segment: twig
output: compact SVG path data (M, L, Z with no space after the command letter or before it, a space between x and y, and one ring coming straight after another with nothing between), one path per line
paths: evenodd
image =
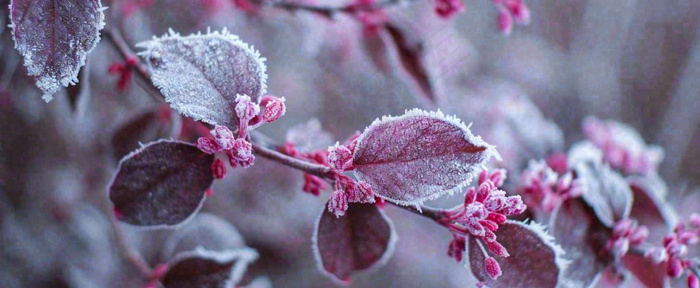
M124 236L123 232L116 219L113 215L110 218L111 225L114 235L115 241L123 257L131 264L138 269L143 278L147 279L151 278L153 274L153 270L138 251L128 244L128 242Z
M286 166L300 170L305 172L311 174L324 178L328 179L332 179L333 174L328 167L308 162L295 158L289 156L274 150L270 149L258 144L253 142L252 145L254 150L257 154L266 158L277 162Z
M320 6L287 2L286 1L268 2L267 4L274 7L286 10L291 12L301 10L315 13L330 18L337 13L345 13L370 12L409 2L414 0L387 0L382 2L363 4L353 4L345 6Z
M164 102L162 95L158 89L152 85L151 78L151 73L147 65L140 61L135 53L126 42L120 32L116 29L111 27L104 29L104 36L116 49L121 55L125 61L131 58L138 60L135 66L130 66L139 77L138 84L157 102Z

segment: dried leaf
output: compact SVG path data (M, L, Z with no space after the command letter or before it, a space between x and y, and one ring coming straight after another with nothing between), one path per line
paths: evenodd
M56 93L62 86L73 85L78 82L78 74L81 67L85 65L86 57L95 47L100 39L99 31L104 27L104 19L103 8L99 0L68 0L56 1L34 0L13 0L10 5L10 16L13 36L16 49L23 55L29 76L35 76L37 86L44 92L43 99L48 102L53 98L52 94Z
M483 141L480 137L472 135L468 127L456 118L446 116L439 112L427 112L416 109L408 111L402 116L377 119L359 136L353 157L353 164L357 178L370 184L377 195L392 202L404 205L413 205L459 190L471 182L474 170L484 164L493 156L500 158L494 147Z
M265 61L255 49L224 29L220 32L210 32L206 34L194 34L183 37L171 30L168 35L138 44L137 46L147 49L139 54L144 57L153 72L152 81L160 90L172 107L184 115L214 125L226 125L233 129L237 127L234 109L236 94L249 95L254 103L259 103L263 94L266 93L266 70Z
M194 145L175 141L161 140L149 144L122 159L117 172L109 188L110 199L114 205L119 220L130 224L142 226L170 226L179 224L195 214L205 199L205 191L211 187L213 180L211 166L214 160L214 156L202 152Z
M247 269L247 266L258 258L258 254L255 250L248 248L215 252L200 248L196 250L180 253L168 263L169 269L162 279L162 283L165 288L189 288L193 287L202 288L210 288L235 287L239 282Z
M545 232L543 226L536 223L527 224L510 220L500 226L496 233L498 240L507 250L511 254L507 258L491 256L497 260L503 274L495 280L490 278L484 268L485 256L475 237L469 237L469 245L468 249L469 257L468 264L474 276L481 282L492 288L505 287L513 288L522 287L556 287L562 273L568 264L562 257L563 252L559 246L554 243L554 238Z
M612 256L606 251L605 246L612 235L612 230L603 225L591 209L580 199L573 199L565 202L555 211L552 217L552 221L549 226L552 234L565 251L567 259L572 260L570 269L565 270L563 277L567 282L574 283L573 287L587 287L594 279L600 273L613 261Z
M348 209L344 217L337 217L325 208L316 223L316 227L313 237L313 251L319 268L324 274L336 282L347 283L351 275L358 271L377 268L385 264L392 255L397 237L393 224L389 218L374 204L349 203Z

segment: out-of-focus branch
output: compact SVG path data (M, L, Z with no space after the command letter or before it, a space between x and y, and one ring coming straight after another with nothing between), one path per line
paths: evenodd
M387 0L385 1L371 2L364 4L352 4L344 6L323 6L304 4L281 1L275 1L265 2L270 6L286 10L291 12L296 11L306 11L315 13L330 18L337 13L348 13L367 12L379 10L394 6L402 5L418 0Z
M155 101L160 102L165 101L158 89L152 85L151 79L151 73L147 65L140 60L132 49L128 45L119 31L116 28L110 27L104 29L104 36L114 47L121 55L126 62L130 59L135 59L136 64L128 66L139 76L137 82Z

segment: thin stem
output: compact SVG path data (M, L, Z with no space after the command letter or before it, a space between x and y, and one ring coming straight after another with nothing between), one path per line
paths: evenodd
M131 264L138 269L143 278L148 279L153 275L153 270L138 251L128 244L128 243L119 224L114 216L110 216L110 222L114 235L115 241L123 257Z
M106 28L104 31L104 36L117 50L125 61L132 58L137 60L137 64L131 67L139 79L137 82L156 102L161 102L165 101L160 92L156 87L152 85L151 78L151 73L148 67L138 58L136 54L129 46L119 31L115 28Z
M252 142L252 146L254 151L259 155L289 167L297 169L305 172L311 174L324 178L328 179L332 179L334 174L328 167L308 162L295 158L289 156L274 150L265 147L254 142Z
M355 4L344 6L322 6L303 4L281 1L268 3L270 6L290 11L295 11L299 10L311 12L322 15L329 18L336 13L353 13L367 11L374 11L409 2L414 0L389 0L381 2L364 4L357 5Z
M431 219L439 223L444 219L446 210L434 208L426 206L420 206L420 208L416 208L415 206L408 206L396 205L392 203L395 206L414 213Z

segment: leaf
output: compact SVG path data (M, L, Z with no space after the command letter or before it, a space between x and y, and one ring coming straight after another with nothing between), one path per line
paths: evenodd
M168 238L164 244L161 253L162 259L167 259L181 252L195 250L198 246L211 251L221 251L244 247L245 245L244 239L233 225L220 217L207 213L199 213L196 217L172 233Z
M162 280L162 283L165 288L189 288L193 287L204 288L235 287L241 279L247 268L247 266L258 258L258 254L255 250L248 248L215 252L200 248L196 250L180 253L168 263L169 268Z
M347 283L351 275L358 271L377 268L385 264L393 253L397 236L392 222L376 205L372 204L349 203L345 216L337 217L325 208L317 221L315 231L312 239L314 255L319 268L324 274L336 282Z
M266 93L266 65L258 52L225 29L220 32L213 32L205 34L194 34L183 37L171 30L168 35L138 44L137 46L147 49L139 54L145 58L153 73L151 78L173 108L186 116L214 125L225 125L232 129L237 127L234 109L236 94L248 95L255 103L259 103L263 94Z
M594 279L600 273L614 260L604 247L612 234L612 230L608 228L596 217L594 212L580 199L572 199L566 201L554 211L549 227L552 234L565 251L567 259L572 260L570 269L565 270L563 278L576 284L575 287L587 287Z
M637 279L639 281L648 287L669 287L669 278L666 273L666 266L663 264L656 264L650 259L643 256L630 253L628 252L622 260L624 267L632 273Z
M53 98L52 94L56 93L62 86L73 85L78 82L78 74L81 67L85 65L86 57L96 46L100 39L99 31L104 27L104 19L103 8L99 0L66 0L56 1L34 0L12 0L10 6L10 15L13 38L15 42L15 47L23 57L30 76L34 76L38 87L44 92L43 98L47 103Z
M647 176L642 177L638 176L627 178L633 195L634 201L631 210L630 217L637 220L639 224L647 227L651 231L646 241L652 243L663 243L663 238L669 234L674 226L678 222L677 217L673 209L665 200L662 195L665 195L666 186L662 179L657 177L651 178Z
M130 224L142 226L171 226L181 223L193 215L201 206L205 197L205 190L209 189L213 181L211 166L214 160L214 156L202 152L194 145L175 141L161 140L156 142L152 142L122 159L117 172L109 188L110 199L114 205L119 220Z
M545 232L543 226L534 222L528 225L521 222L508 220L495 232L499 243L503 245L511 255L507 258L495 257L501 268L503 274L495 280L490 278L484 268L485 258L481 248L474 237L469 237L469 244L468 248L469 258L468 262L473 275L481 282L492 288L505 287L513 288L520 287L536 287L543 288L556 286L559 281L560 275L567 265L566 261L562 257L563 252L560 247L555 244L552 237Z
M403 116L394 117L388 116L376 120L359 136L353 157L356 178L368 182L379 197L401 205L413 205L459 190L471 182L474 170L485 163L493 156L500 158L494 147L483 141L480 137L472 135L468 127L456 118L446 116L440 112L427 112L417 109L406 112Z
M612 227L616 222L629 216L632 207L633 199L631 190L628 184L620 174L614 171L608 166L598 161L593 157L587 159L577 157L575 161L571 162L571 167L575 171L577 178L583 181L584 189L582 197L593 210L602 223L608 227Z

